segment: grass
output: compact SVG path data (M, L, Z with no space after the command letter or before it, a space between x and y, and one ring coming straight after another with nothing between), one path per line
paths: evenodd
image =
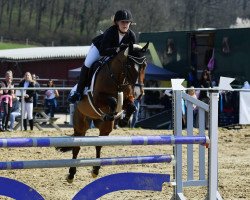
M0 42L0 50L8 49L12 49L23 48L34 47L34 45L29 45L16 43L6 42Z

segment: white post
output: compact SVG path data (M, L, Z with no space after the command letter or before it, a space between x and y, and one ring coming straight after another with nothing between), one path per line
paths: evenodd
M24 125L23 123L24 117L24 91L25 90L21 89L21 131L25 130L24 129Z
M69 124L72 125L73 125L73 118L75 107L75 105L73 104L68 105L70 106L70 120Z
M209 177L208 194L209 200L216 200L217 193L218 187L218 102L219 96L218 92L210 92L210 115L209 134L210 139L209 158Z
M185 80L183 79L171 79L172 88L173 92L174 106L173 111L174 109L174 135L177 136L182 136L182 91L180 91L186 89L182 86L182 82ZM183 188L182 167L182 144L176 144L173 149L174 149L174 155L176 159L176 163L174 169L174 177L176 184L174 194L174 199L180 200L184 200L186 199L183 194Z

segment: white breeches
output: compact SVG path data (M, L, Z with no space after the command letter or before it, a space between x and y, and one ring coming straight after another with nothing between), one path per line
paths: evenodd
M33 103L24 103L24 119L27 119L28 117L29 120L33 119Z
M100 57L99 51L94 44L91 44L91 46L87 55L85 59L84 64L86 67L90 68L94 62L98 60L101 56Z

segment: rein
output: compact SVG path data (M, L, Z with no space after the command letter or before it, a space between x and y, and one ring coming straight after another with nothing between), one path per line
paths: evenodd
M138 64L139 68L137 72L138 72L138 76L140 75L140 72L142 68L141 65L145 62L146 58L146 56L144 56L140 58L129 55L128 54L128 58L126 62L125 63L120 61L122 65L122 72L120 73L124 74L124 78L122 82L123 83L119 83L119 81L115 76L111 68L111 65L106 64L110 72L110 76L113 81L117 87L118 92L122 91L122 88L128 86L128 85L132 85L134 86L135 84L132 79L133 74L132 73L129 69L132 68L133 64ZM143 84L140 84L140 86L143 86ZM132 61L132 63L130 62L128 61ZM138 79L138 77L136 78Z

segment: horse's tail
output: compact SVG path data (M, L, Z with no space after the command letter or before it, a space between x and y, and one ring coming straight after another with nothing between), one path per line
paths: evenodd
M56 147L56 150L64 153L69 151L73 150L73 147Z

